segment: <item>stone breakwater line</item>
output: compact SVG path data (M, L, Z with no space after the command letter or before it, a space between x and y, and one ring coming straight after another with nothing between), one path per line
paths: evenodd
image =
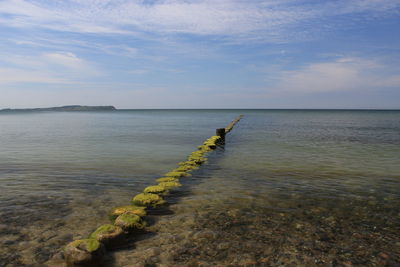
M146 215L146 209L154 208L162 205L167 202L162 198L169 194L172 189L181 186L179 179L190 175L190 172L199 168L203 163L207 161L206 155L220 145L224 144L225 138L225 134L230 132L233 128L235 124L239 122L243 115L241 115L224 128L216 129L217 135L213 136L209 138L193 152L189 155L186 161L178 163L178 167L167 173L162 177L156 180L157 184L146 187L143 192L133 197L132 204L113 208L109 215L111 223L100 226L85 239L75 240L66 245L63 250L64 258L66 262L67 266L98 266L101 262L102 258L106 251L121 247L126 240L127 235L133 235L138 233L146 227L146 222L144 218Z

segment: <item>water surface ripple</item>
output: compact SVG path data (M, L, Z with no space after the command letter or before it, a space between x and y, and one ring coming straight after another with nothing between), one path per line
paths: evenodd
M256 110L127 110L112 112L88 112L66 113L60 112L0 113L0 266L55 266L62 262L60 248L71 240L85 237L99 225L108 222L107 213L111 207L128 203L133 196L181 161L203 141L240 114L246 115L228 136L225 146L211 153L208 163L183 181L184 186L169 197L170 204L162 213L149 215L150 226L148 233L136 238L128 248L109 253L105 261L105 266L370 266L399 266L400 259L400 111Z

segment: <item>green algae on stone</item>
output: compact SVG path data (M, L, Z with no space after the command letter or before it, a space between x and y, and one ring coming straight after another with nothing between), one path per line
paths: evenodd
M114 245L117 245L122 242L124 233L122 228L111 224L106 224L97 228L89 237L89 238L98 240L99 242L103 243L106 247L110 247Z
M183 165L179 166L179 167L175 169L175 171L182 172L192 171L193 170L198 169L198 167L194 165Z
M193 152L189 155L191 156L195 156L194 157L198 156L199 157L203 156L206 152L198 150Z
M90 233L89 239L97 239L97 235L105 233L111 233L115 231L117 227L111 224L106 224L99 227L91 234ZM100 240L99 242L101 242Z
M68 266L97 266L101 258L105 252L104 245L99 242L98 240L94 239L82 239L80 240L76 240L69 243L64 249L64 257Z
M192 166L197 167L197 164L195 162L191 161L188 160L188 161L179 162L178 165L183 166Z
M216 149L216 144L214 143L205 143L205 147L206 145L210 150L210 151L214 149Z
M215 142L219 140L220 139L222 138L219 136L211 136L208 140L208 141L212 141Z
M202 163L206 162L206 158L202 158L204 157L200 158L190 158L189 160L193 162L197 165L199 165L197 166L204 164Z
M149 186L144 189L144 193L145 193L162 194L167 193L168 190L164 187L159 185L155 185L153 186Z
M204 146L211 147L212 146L216 146L216 142L215 141L207 140L208 141L204 142Z
M160 178L156 180L158 183L167 182L179 182L179 180L177 178L173 177L163 177L161 178Z
M127 206L120 206L112 209L109 215L109 216L112 222L113 221L120 215L128 211L142 217L146 216L146 214L145 207L141 206L129 205L125 205Z
M140 193L133 198L133 203L140 206L147 206L156 207L156 206L164 204L166 202L159 195L150 193Z
M163 182L159 183L159 185L165 188L170 189L176 187L178 187L183 186L178 182L170 181L172 182Z
M203 145L209 148L210 149L215 149L217 144L217 141L222 137L218 136L213 136L211 137L205 141Z
M190 160L194 162L198 165L201 165L208 160L204 159L206 158L190 158Z
M202 155L204 154L193 154L193 153L189 155L188 160L191 161L195 161L199 159L203 159L206 158Z
M198 165L200 165L206 161L206 158L197 156L189 156L188 160L191 161L195 162Z
M70 244L73 247L78 247L87 251L88 252L93 252L97 250L101 247L101 245L97 240L90 238L88 239L84 239L72 241Z
M229 126L225 128L225 132L228 133L232 130L233 126L234 125L229 125Z
M143 229L146 225L146 224L141 218L141 217L135 214L128 212L125 213L117 217L114 224L119 227L127 231L129 231L137 229Z
M212 149L208 146L211 144L216 144L212 142L211 143L208 141L207 141L202 144L204 145L199 146L198 152L199 150L202 153L206 153L212 151Z
M202 145L202 148L199 150L206 153L207 152L209 152L213 150L207 145Z
M176 177L176 178L180 177L189 176L189 174L185 172L177 171L172 171L167 173L163 176L168 177Z
M188 158L190 159L193 158L193 159L198 158L203 158L206 153L207 152L203 151L197 150L199 151L195 151L190 154Z

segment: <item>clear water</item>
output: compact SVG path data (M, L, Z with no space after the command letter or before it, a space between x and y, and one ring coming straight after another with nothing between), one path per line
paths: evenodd
M137 237L127 248L109 252L105 259L105 266L340 266L397 266L400 262L400 111L252 110L129 110L112 112L88 112L66 113L49 112L0 114L0 266L56 266L62 263L60 249L71 240L85 237L98 226L108 222L107 213L112 207L129 203L130 199L164 173L172 169L218 128L223 127L240 114L246 115L227 137L226 145L209 154L209 162L181 183L185 185L167 199L171 204L160 214L150 214L148 233Z

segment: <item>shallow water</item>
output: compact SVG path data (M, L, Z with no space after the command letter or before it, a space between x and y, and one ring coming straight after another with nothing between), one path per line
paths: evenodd
M131 197L173 168L218 128L223 127L240 114L246 115L228 136L224 146L209 154L209 162L191 176L182 180L183 186L168 198L171 204L162 210L149 215L148 233L136 237L127 248L108 253L105 266L311 266L315 265L330 266L397 266L400 262L400 111L212 110L136 111L60 113L14 113L0 114L0 181L1 185L0 208L0 261L4 266L43 265L53 266L62 262L60 248L73 239L85 237L99 225L108 222L107 213L114 206L128 204Z

